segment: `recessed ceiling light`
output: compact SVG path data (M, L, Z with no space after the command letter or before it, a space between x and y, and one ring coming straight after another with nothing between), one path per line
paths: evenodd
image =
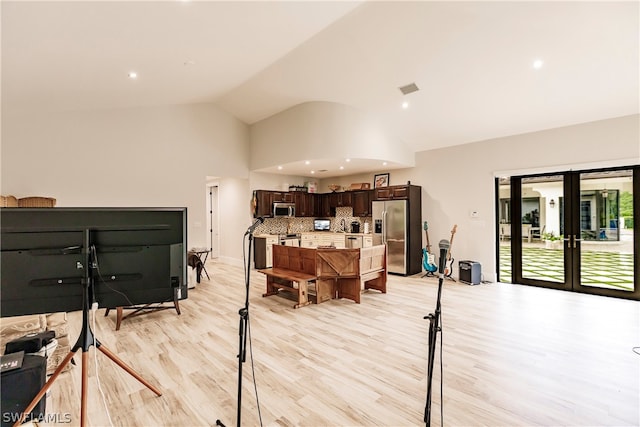
M282 166L278 166L277 168L278 170L282 170L284 168Z
M310 163L311 162L307 160L306 162L305 160L305 165L309 165Z
M309 172L312 174L315 174L315 171L313 170Z
M351 160L352 159L348 158L344 160L347 162L350 162Z
M408 109L409 105L409 102L407 101L403 101L402 104L402 108L404 109Z
M128 73L128 77L131 79L136 79L137 77L137 73L133 71L132 71Z
M387 165L387 162L383 162L382 165L385 166Z
M344 166L340 166L339 169L342 170L344 169Z
M545 62L541 59L535 59L533 63L533 68L536 69L541 69L544 63Z

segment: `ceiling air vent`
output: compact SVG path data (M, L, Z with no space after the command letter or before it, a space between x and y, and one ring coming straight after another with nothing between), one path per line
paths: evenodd
M418 91L419 89L415 83L410 83L410 84L400 87L399 88L403 95L405 95Z

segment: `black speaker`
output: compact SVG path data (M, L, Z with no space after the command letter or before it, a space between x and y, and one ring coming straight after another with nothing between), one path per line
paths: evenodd
M472 285L477 285L481 283L481 267L480 263L474 261L466 260L460 260L459 263L459 281Z
M1 375L1 427L11 426L17 422L21 414L27 406L44 386L46 379L46 358L41 356L25 355L23 361L22 368L4 372ZM43 397L31 413L27 415L25 421L35 421L45 419L46 403L46 396Z

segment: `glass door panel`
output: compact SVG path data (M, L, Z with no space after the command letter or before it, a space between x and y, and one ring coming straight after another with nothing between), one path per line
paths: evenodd
M498 257L499 262L498 275L498 281L506 283L512 283L511 248L511 186L509 178L500 178L497 182L497 196L498 204L497 208L498 216Z
M608 289L626 292L634 292L634 248L633 169L614 171L581 173L580 178L580 237L576 236L580 249L580 279L579 286L584 287Z
M640 269L638 262L640 251L640 231L634 216L640 209L640 166L625 168L506 178L498 182L498 252L500 281L575 291L594 294L640 300ZM505 206L509 206L509 217L505 215Z
M567 259L565 252L564 237L563 233L564 227L563 221L565 181L563 175L545 175L547 176L525 177L520 180L521 196L521 211L519 225L521 229L521 237L518 243L521 247L521 280L535 282L545 282L550 286L564 287L567 276L566 271Z

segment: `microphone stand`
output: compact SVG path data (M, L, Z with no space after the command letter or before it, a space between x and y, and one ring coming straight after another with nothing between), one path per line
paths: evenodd
M243 377L243 364L246 360L246 353L247 335L249 320L249 294L250 284L251 256L253 237L253 233L256 227L265 221L263 217L259 217L248 229L245 234L246 238L248 235L248 250L246 263L245 282L245 302L243 307L239 309L239 333L238 358L238 380L237 403L237 427L241 426L242 381ZM215 421L217 426L226 427L219 419Z
M428 354L427 387L427 393L424 420L426 427L430 427L431 417L432 384L435 355L437 343L437 334L442 331L440 326L441 304L441 296L444 279L444 273L446 261L446 249L440 248L439 271L439 278L436 304L434 313L431 313L424 317L424 319L429 319Z

